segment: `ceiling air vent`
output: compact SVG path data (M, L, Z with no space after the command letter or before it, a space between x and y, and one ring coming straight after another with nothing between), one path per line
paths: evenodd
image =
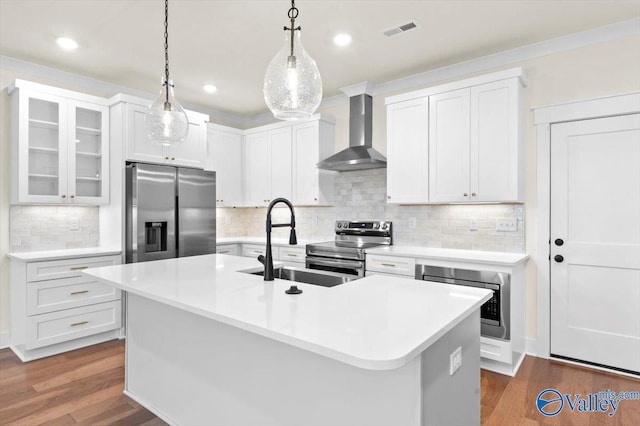
M402 33L413 29L417 27L417 24L413 22L411 22L392 28L385 31L382 33L387 37L391 37Z

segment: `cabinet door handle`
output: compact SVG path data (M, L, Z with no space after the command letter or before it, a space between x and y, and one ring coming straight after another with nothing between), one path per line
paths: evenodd
M385 263L381 263L382 266L392 267L396 267L396 265L395 264Z
M166 155L165 160L169 160L169 157L167 156Z
M61 198L65 199L63 198L66 198L66 196L67 195L63 194L62 193Z
M73 199L75 198L75 195L71 194L73 195L70 195L70 198Z
M229 250L222 250L218 252L218 253L222 254L229 253Z
M172 162L174 159L175 161L175 157L171 157Z
M391 199L391 196L389 195L388 194L387 199Z
M73 323L69 326L73 327L82 325L87 324L90 322L88 321L80 321L82 322Z
M88 290L84 290L80 291L75 291L70 293L70 295L75 295L87 293L90 291Z
M471 195L475 197L476 195L476 194L474 191Z
M224 202L224 200L219 200L222 202Z
M87 266L78 266L76 267L70 267L69 269L73 271L74 270L81 270L86 269L89 267Z
M468 196L468 193L464 192L466 193L463 193L463 196L466 197Z

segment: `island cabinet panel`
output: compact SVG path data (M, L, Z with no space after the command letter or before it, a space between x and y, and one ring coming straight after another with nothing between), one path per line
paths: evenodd
M25 261L12 258L10 264L11 333L10 340L10 347L22 361L28 361L60 353L120 337L120 330L122 326L121 291L92 277L84 276L81 272L90 268L117 265L121 263L121 255L94 256L85 255L61 260L35 260Z
M478 311L465 318L436 341L396 368L381 370L362 368L316 353L288 344L283 334L283 341L244 330L220 320L212 319L130 293L128 297L125 394L171 424L278 425L383 425L480 424L480 379L479 360ZM450 351L462 348L463 365L451 376L448 366ZM274 322L295 307L285 304L280 313L272 312Z

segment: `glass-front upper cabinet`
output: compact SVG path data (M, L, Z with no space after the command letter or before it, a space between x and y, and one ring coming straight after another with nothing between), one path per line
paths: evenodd
M13 178L12 203L83 204L99 205L109 203L108 173L109 169L109 112L105 100L103 105L73 98L103 99L78 93L16 79L15 85L10 88L13 109L12 122L12 158Z

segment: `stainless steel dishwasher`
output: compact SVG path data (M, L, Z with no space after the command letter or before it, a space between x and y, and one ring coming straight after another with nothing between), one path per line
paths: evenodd
M510 274L490 271L481 271L451 268L447 268L424 265L416 265L415 272L415 278L419 280L430 281L449 284L475 287L493 290L493 297L482 306L480 311L481 321L481 335L487 337L510 340Z

